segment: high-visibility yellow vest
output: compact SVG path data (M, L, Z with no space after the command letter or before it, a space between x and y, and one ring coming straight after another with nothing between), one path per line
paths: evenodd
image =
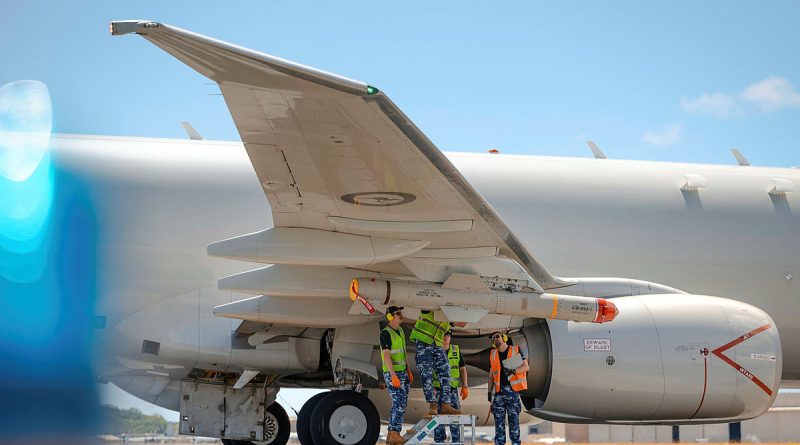
M459 366L461 357L460 350L458 345L451 344L447 355L450 368L450 386L457 389L460 385L460 368ZM440 384L435 370L433 373L433 386L439 389Z
M499 352L497 349L493 349L490 353L490 374L491 378L494 383L496 393L500 391L500 374L502 366L499 356ZM527 389L527 372L517 372L509 377L509 382L512 388L516 393ZM515 355L519 354L519 347L514 345L510 345L507 358L510 358Z
M391 344L390 355L394 371L397 372L406 371L407 367L406 362L406 343L405 334L402 327L397 332L389 326L385 326L384 330L389 332L391 340ZM388 368L382 353L381 354L382 368L383 372L388 372Z
M450 330L450 323L445 321L435 321L433 312L424 313L424 311L414 325L410 339L412 340L419 341L426 344L434 344L441 347L442 345L444 334Z

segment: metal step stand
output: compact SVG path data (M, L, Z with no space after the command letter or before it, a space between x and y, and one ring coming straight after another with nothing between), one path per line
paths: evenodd
M434 434L434 429L438 426L442 425L447 428L451 425L459 425L462 441L464 438L465 427L471 427L471 436L469 442L452 442L451 445L463 445L468 444L475 445L475 436L476 416L472 415L437 415L432 418L424 418L417 422L412 429L414 432L412 436L407 433L402 437L406 440L406 445L410 445L424 443L437 443L435 442L422 442L426 439L433 440Z

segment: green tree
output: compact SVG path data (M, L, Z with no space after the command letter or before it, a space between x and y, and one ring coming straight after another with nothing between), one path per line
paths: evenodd
M167 422L161 415L145 415L140 410L135 408L123 409L109 405L103 405L101 429L104 434L122 435L123 434L137 434L135 435L156 433L157 434L166 432Z

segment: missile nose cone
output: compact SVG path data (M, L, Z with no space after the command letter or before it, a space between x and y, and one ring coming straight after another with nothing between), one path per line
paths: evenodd
M603 323L612 321L619 314L619 310L614 303L605 299L600 298L598 301L598 307L597 316L594 322L597 323Z

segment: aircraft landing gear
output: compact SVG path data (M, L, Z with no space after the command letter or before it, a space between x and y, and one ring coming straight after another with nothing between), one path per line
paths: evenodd
M296 429L299 442L303 445L315 445L310 433L310 420L312 412L320 400L324 397L328 396L331 392L324 392L312 396L302 407L297 416L296 423Z
M264 441L255 442L240 440L222 439L223 445L286 445L289 439L291 427L289 418L284 408L279 403L274 402L267 408L264 427Z
M377 410L372 402L365 396L354 391L344 390L339 390L316 395L307 402L298 414L297 425L298 438L303 445L371 445L377 442L380 431L380 420Z

